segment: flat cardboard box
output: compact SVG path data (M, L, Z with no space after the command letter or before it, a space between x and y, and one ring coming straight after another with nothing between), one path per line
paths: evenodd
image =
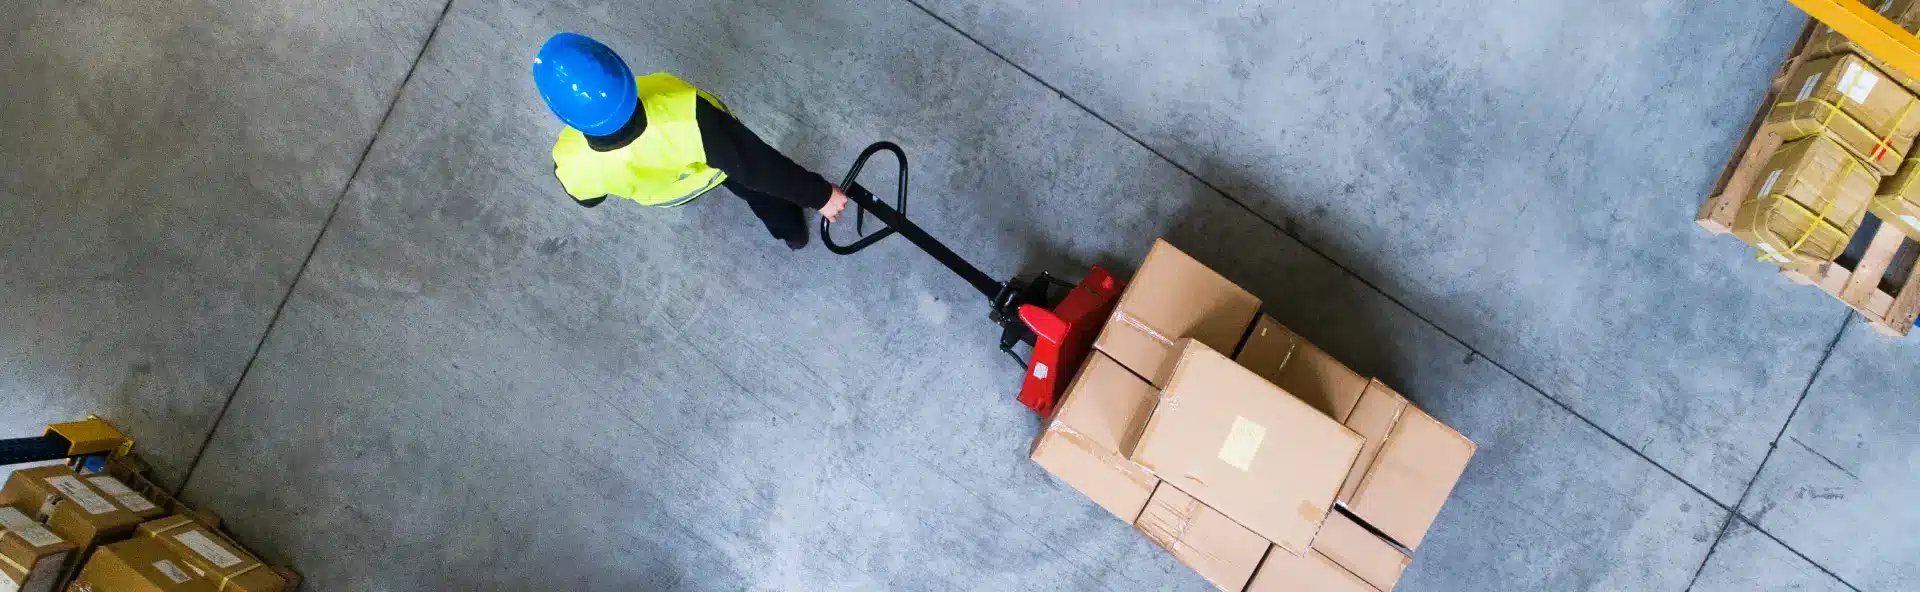
M160 540L197 575L208 578L216 583L216 589L222 592L281 592L287 588L288 582L261 562L258 558L222 535L207 528L184 516L174 516L144 523L138 528L139 536Z
M1392 590L1412 560L1391 543L1376 535L1342 512L1335 512L1326 520L1312 545L1313 552L1324 555L1374 588L1385 591Z
M1410 403L1405 397L1376 380L1369 387L1345 425L1365 438L1367 442L1340 489L1338 500L1343 507L1402 547L1416 550L1477 449L1476 444Z
M1259 310L1259 299L1163 240L1158 239L1122 295L1094 346L1157 387L1164 387L1170 377L1180 339L1193 338L1219 351L1232 351Z
M1856 54L1889 76L1896 82L1911 92L1920 92L1920 81L1905 75L1890 67L1886 63L1824 24L1817 24L1803 52L1809 58L1820 58L1847 53ZM1920 33L1920 3L1909 0L1883 0L1866 3L1882 15L1910 34Z
M69 591L74 592L217 592L213 581L197 575L183 564L183 560L158 539L143 537L103 546L87 563Z
M1259 565L1269 546L1269 542L1226 516L1164 481L1156 490L1134 526L1150 540L1196 571L1202 577L1222 590L1241 591Z
M1158 392L1143 380L1103 354L1094 351L1069 386L1045 431L1036 439L1030 458L1055 476L1122 520L1132 524L1160 480L1150 472L1129 459L1120 449L1131 450L1158 397Z
M1901 167L1898 173L1884 181L1869 210L1885 223L1892 225L1908 237L1920 240L1920 159L1909 158Z
M1771 110L1764 125L1788 142L1809 137L1828 137L1836 141L1879 176L1893 175L1920 132L1920 102L1907 90L1888 80L1885 73L1854 54L1843 54L1809 62L1798 68L1785 88L1787 92Z
M1202 343L1186 339L1171 378L1137 446L1133 460L1180 489L1296 555L1305 555L1314 534L1333 507L1335 495L1364 443L1358 434Z
M1303 557L1294 555L1276 547L1268 555L1245 589L1245 592L1382 592L1320 552L1314 551Z
M1368 385L1368 380L1319 348L1293 332L1273 317L1262 314L1234 359L1244 367L1338 421L1344 421Z
M77 547L46 528L16 508L0 506L0 589L22 592L48 592L56 590L62 570Z
M49 465L16 470L0 490L0 503L16 508L46 525L56 534L80 547L82 559L95 546L124 539L132 535L141 520L140 516L123 506L121 501L105 494L65 465Z

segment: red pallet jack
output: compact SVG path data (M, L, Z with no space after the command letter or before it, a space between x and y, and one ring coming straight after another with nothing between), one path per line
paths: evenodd
M1060 394L1092 348L1093 341L1124 290L1124 283L1097 265L1076 285L1043 272L999 282L953 252L907 218L908 163L904 152L894 143L882 141L868 146L855 161L840 186L855 206L855 229L861 238L848 245L833 242L828 219L820 219L820 237L827 250L840 255L852 255L898 233L961 277L990 301L989 319L1002 328L1000 347L1027 369L1018 401L1042 417L1050 417ZM899 164L897 199L892 207L880 201L856 181L870 157L881 151L892 152ZM870 235L864 232L865 217L870 213L886 227ZM1022 343L1032 347L1028 358L1022 360L1014 348Z

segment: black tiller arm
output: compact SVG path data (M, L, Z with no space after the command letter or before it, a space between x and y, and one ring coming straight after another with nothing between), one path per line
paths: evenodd
M991 301L999 297L1005 286L959 256L907 218L908 164L903 152L894 142L880 141L869 146L858 156L840 187L856 206L856 232L864 236L848 245L837 244L831 239L830 222L822 216L820 223L821 241L830 252L848 256L896 233L903 236L965 280ZM872 192L859 185L856 179L870 157L882 150L893 153L899 164L898 195L895 206L889 206L877 200ZM885 228L871 235L864 235L864 217L870 212L885 224Z

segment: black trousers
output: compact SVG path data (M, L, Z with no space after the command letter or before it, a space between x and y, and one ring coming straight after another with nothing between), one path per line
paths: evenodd
M798 205L763 192L756 191L737 182L730 180L721 184L728 190L745 201L753 212L762 222L773 237L783 240L804 240L808 235L804 210Z

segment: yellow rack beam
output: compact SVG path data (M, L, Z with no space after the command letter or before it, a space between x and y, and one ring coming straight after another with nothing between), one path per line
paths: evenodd
M1895 70L1915 79L1920 79L1920 40L1858 0L1788 0L1822 23L1832 28Z

